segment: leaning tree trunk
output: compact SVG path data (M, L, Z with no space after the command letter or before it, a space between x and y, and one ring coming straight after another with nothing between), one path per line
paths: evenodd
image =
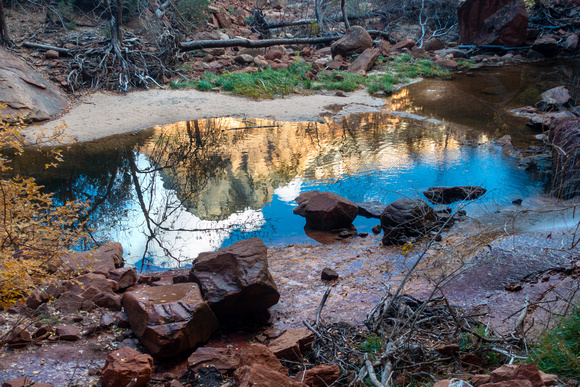
M11 45L11 42L9 36L7 24L6 24L4 8L3 1L5 0L0 0L0 44L3 45L7 46Z

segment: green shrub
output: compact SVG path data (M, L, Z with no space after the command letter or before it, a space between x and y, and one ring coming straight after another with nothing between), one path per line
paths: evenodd
M580 379L580 307L575 307L571 314L562 320L558 325L542 334L539 338L532 350L530 357L535 362L542 371L576 379Z

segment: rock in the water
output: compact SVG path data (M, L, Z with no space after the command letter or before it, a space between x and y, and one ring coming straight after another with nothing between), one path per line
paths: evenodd
M299 382L303 383L311 387L325 387L333 385L337 381L340 376L340 370L339 365L333 364L331 365L320 365L308 370L302 371L297 374L294 379Z
M244 315L269 308L277 303L280 297L275 283L268 269L267 248L260 238L253 238L247 240L239 241L230 246L214 252L205 252L200 254L192 266L190 273L190 280L199 284L204 297L216 314L221 315Z
M328 231L343 228L349 228L358 213L358 206L353 202L333 193L327 192L310 191L300 194L296 199L298 205L292 213L305 217L307 226L316 230L324 230Z
M467 0L458 7L458 15L461 39L463 44L472 44L503 45L511 47L521 46L524 42L526 38L529 17L523 0Z
M560 49L558 45L557 40L549 36L545 35L540 37L534 41L532 45L532 49L537 52L538 52L546 57L554 57L559 53Z
M239 351L228 348L204 347L199 347L188 359L188 370L196 372L201 367L213 366L223 374L233 371L239 367L240 361L240 356Z
M321 280L330 281L335 280L339 278L339 276L337 272L330 268L324 268L321 273Z
M373 43L372 38L364 28L359 26L352 26L347 31L345 35L331 45L332 56L340 55L345 56L363 52L367 49L372 47Z
M37 73L23 61L0 47L0 101L7 106L2 112L15 118L21 115L35 121L40 121L54 118L61 113L68 104L67 98L56 88Z
M198 285L193 283L185 283L162 286L149 287L125 293L122 300L124 308L134 333L147 348L152 355L160 357L169 357L190 349L207 340L218 327L218 322L213 312L203 300Z
M485 188L474 186L456 186L454 187L431 187L426 191L423 192L426 198L433 204L449 204L457 201L470 200L475 200L487 192Z
M368 202L357 203L358 207L358 215L360 215L369 218L379 218L386 207L387 206L378 201L372 201Z
M552 158L553 171L552 186L553 193L558 197L568 199L580 194L580 176L578 172L580 168L580 118L568 118L556 121L549 133L549 141L564 152L554 152Z
M361 75L366 75L366 72L370 70L378 58L380 53L380 49L376 48L374 49L368 48L349 66L348 71L352 73L363 74Z
M523 169L529 172L533 171L537 171L545 173L550 171L552 166L551 158L549 155L539 154L540 155L535 155L522 158L518 164L518 167Z
M105 365L102 370L100 382L107 387L118 387L130 385L134 387L141 387L147 385L153 374L153 358L149 355L140 353L128 347L110 353L107 357Z
M386 245L405 243L409 237L422 236L435 227L436 221L433 210L426 202L419 200L406 198L402 198L392 203L386 208L381 216L381 226L384 231L382 242Z

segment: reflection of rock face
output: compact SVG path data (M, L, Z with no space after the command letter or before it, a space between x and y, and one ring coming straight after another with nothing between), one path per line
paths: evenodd
M434 137L444 138L445 134L441 131L431 131L428 138L424 138L422 129L407 127L401 128L398 124L399 118L386 115L373 114L362 116L351 116L344 120L339 128L331 122L327 124L313 123L279 123L256 119L251 122L228 118L177 123L158 128L154 139L140 150L156 165L163 166L165 187L176 190L184 206L195 215L204 220L222 220L234 213L248 208L259 210L273 199L275 190L301 178L332 181L341 176L353 174L370 165L387 167L397 163L409 163L425 150L432 148ZM459 146L454 141L446 147Z

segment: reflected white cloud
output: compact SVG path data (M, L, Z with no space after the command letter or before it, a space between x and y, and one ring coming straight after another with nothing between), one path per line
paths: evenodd
M303 182L302 178L296 178L286 185L278 187L274 191L274 195L276 195L280 200L289 204L293 204L295 198L300 195Z

